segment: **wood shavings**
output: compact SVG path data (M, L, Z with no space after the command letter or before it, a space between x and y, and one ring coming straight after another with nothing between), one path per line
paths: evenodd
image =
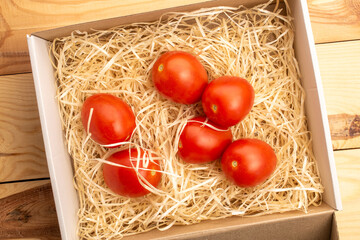
M54 40L50 49L55 58L54 64L58 88L57 96L69 152L74 162L74 182L80 201L78 233L81 239L112 239L155 229L165 230L176 224L194 224L206 219L218 219L234 215L253 216L298 209L306 211L310 205L320 205L323 191L311 146L311 136L307 129L304 107L304 91L301 86L298 69L293 47L294 33L291 17L279 14L281 10L277 5L274 12L265 9L271 2L250 9L229 7L218 7L186 13L169 13L154 23L136 23L90 33L75 31L70 36ZM232 128L234 138L258 138L270 144L277 154L278 162L275 172L266 182L254 188L240 188L228 182L222 173L219 162L198 165L186 164L176 156L179 135L187 120L202 114L201 104L183 105L166 100L156 91L151 80L151 69L155 61L162 53L173 50L183 50L197 55L207 71L210 81L224 75L233 75L247 79L255 88L255 104L249 115L240 123ZM82 125L80 117L81 107L85 99L95 93L111 93L121 98L131 106L136 116L137 127L129 142L123 144L120 149L135 146L153 150L159 156L163 175L158 191L151 189L152 193L144 197L131 199L113 194L104 184L101 166L109 154L108 150L89 139Z

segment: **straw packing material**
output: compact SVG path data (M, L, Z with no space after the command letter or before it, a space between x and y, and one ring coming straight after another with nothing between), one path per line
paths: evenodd
M304 93L300 81L300 75L293 48L294 32L291 17L282 14L277 4L272 12L268 10L270 2L250 9L243 7L218 7L183 13L168 13L153 23L134 23L91 33L75 31L70 36L53 40L50 50L55 58L54 64L58 88L57 97L67 146L74 163L74 183L80 199L78 234L82 239L104 239L119 238L157 228L163 231L175 224L189 225L207 219L217 219L235 215L252 216L299 209L306 212L310 205L320 205L323 190L311 146L311 136L307 128L304 106ZM227 181L221 171L219 161L201 165L184 163L176 154L180 134L188 119L203 114L201 104L185 105L172 102L162 97L155 89L151 79L151 70L155 61L163 52L178 50L190 52L197 56L207 71L210 81L220 76L229 75L243 77L251 83L255 91L255 104L249 115L240 123L232 127L234 138L258 138L270 144L275 150L278 160L276 170L266 182L254 188L240 188ZM113 194L105 185L102 174L102 165L111 153L129 147L139 147L151 150L158 156L162 171L162 179L158 189L148 188L152 193L140 198L130 199ZM120 148L110 150L92 141L82 125L80 116L82 104L86 98L96 93L110 93L121 98L131 106L136 116L137 127L129 142L124 142Z

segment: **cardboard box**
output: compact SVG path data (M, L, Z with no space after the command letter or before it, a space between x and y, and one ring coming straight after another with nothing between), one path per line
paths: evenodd
M313 148L320 172L325 191L323 195L323 204L319 207L311 207L308 214L298 211L249 218L243 217L232 217L220 220L206 221L190 226L174 226L169 230L162 232L155 230L130 237L124 239L331 239L338 239L338 236L334 211L342 208L332 148L329 128L322 87L306 0L290 0L289 5L294 18L295 30L295 51L302 75L302 84L306 92L306 110L309 128L313 137ZM55 97L56 89L53 69L48 54L48 43L55 38L68 35L74 30L106 29L121 24L142 21L154 21L162 14L171 11L189 11L201 8L224 5L231 6L245 5L251 7L267 0L216 0L168 9L74 25L46 31L34 33L28 36L28 42L34 79L47 158L61 233L63 239L76 239L78 200L73 184L73 173L72 164L66 148L62 130L58 107Z

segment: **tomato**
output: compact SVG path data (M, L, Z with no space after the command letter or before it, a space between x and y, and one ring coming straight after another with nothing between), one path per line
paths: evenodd
M222 170L228 179L241 187L253 187L263 182L272 174L276 167L277 159L274 150L266 143L257 139L240 139L233 142L225 151L221 160Z
M254 101L254 90L250 83L244 79L237 77L225 76L216 79L209 83L204 92L202 96L202 105L205 113L208 118L215 123L225 127L229 127L236 124L242 120L250 111L253 105Z
M108 94L95 94L86 99L82 107L81 115L82 123L86 131L88 130L88 122L90 114L90 110L93 109L89 130L92 139L98 143L104 145L119 143L129 139L136 126L134 114L129 106L118 97ZM117 145L112 147L119 146Z
M188 53L180 51L172 51L161 55L154 65L152 71L152 79L155 86L161 94L167 98L179 103L188 104L192 104L198 102L201 98L201 96L208 82L207 73L202 64L198 61L196 57Z
M225 129L209 121L205 123L222 130L215 130L208 126L204 125L206 118L204 117L197 117L192 119L187 123L180 136L178 149L178 153L181 158L186 162L191 163L204 163L220 159L222 154L226 148L232 141L232 134L230 129Z
M137 197L144 196L150 192L140 184L137 174L135 169L137 165L137 161L140 161L139 164L138 172L145 180L149 182L152 186L157 187L161 179L161 175L159 162L155 159L149 160L150 153L146 152L141 149L132 148L121 151L115 153L110 156L107 160L112 162L127 167L116 166L108 164L103 164L103 174L104 180L106 184L111 190L117 194L128 197ZM146 157L148 162L147 166L144 165L144 153ZM144 181L142 183L149 185ZM151 156L155 157L154 155Z

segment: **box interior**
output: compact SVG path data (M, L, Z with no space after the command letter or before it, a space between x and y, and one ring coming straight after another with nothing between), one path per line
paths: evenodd
M58 107L55 97L56 88L53 70L48 54L48 42L55 38L68 35L74 30L108 29L113 26L134 22L154 21L166 12L179 11L189 11L201 8L223 5L234 6L245 5L249 7L266 1L260 0L252 1L249 5L247 0L218 0L206 2L127 16L74 25L46 31L35 33L28 37L28 42L42 128L48 164L62 236L65 239L75 239L76 234L78 203L77 193L73 185L73 173L71 160L66 148L62 130ZM215 232L227 231L226 236L231 237L232 231L246 226L250 226L249 234L253 232L260 234L252 225L262 221L276 222L276 219L288 219L294 217L300 221L314 215L329 215L335 209L341 209L341 203L332 150L331 141L320 77L306 3L304 0L290 1L296 31L294 47L302 75L302 83L306 92L306 111L308 119L309 128L312 133L314 153L318 164L325 191L323 196L325 204L320 207L312 208L309 215L304 215L300 212L283 213L253 218L241 218L235 217L227 219L214 221L206 221L196 225L183 227L177 226L165 232L157 231L136 235L136 239L147 239L151 237L160 237L168 239L171 234L176 239L184 239L186 234L191 234L198 231L198 237L210 238L209 234L214 234L220 238ZM268 230L275 232L275 225ZM185 236L178 235L186 230ZM222 226L219 230L216 226ZM127 239L134 239L134 236Z

